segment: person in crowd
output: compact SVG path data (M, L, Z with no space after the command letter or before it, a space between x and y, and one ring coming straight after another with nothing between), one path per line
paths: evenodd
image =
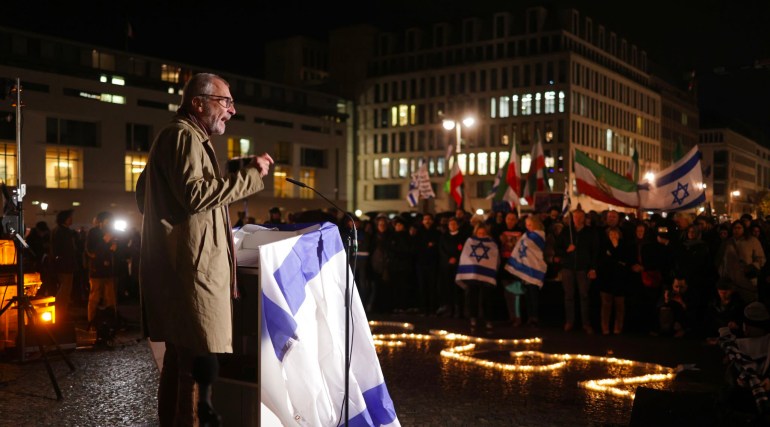
M390 276L389 265L392 255L390 246L392 230L389 220L386 216L379 216L375 218L375 227L369 247L368 251L370 255L368 268L371 291L368 303L365 307L368 311L373 311L379 313L387 313L394 309L393 292L390 288Z
M520 301L525 292L524 286L519 279L505 268L500 268L498 272L498 293L500 297L504 298L507 308L508 315L511 322L512 326L517 327L522 324ZM517 242L524 233L525 229L519 220L518 214L514 211L510 211L505 214L504 222L496 227L492 228L492 234L499 248L501 260L501 265L506 265ZM518 285L514 286L515 281L519 281Z
M238 211L237 214L237 220L233 225L233 229L238 229L242 227L245 223L246 216L246 212L244 211Z
M707 328L706 333L707 337L717 337L720 329L726 327L734 334L742 336L743 311L746 305L739 296L733 289L729 278L720 278L717 282L715 295L709 303L707 310L705 322Z
M463 208L459 207L455 211L455 217L458 222L460 232L466 239L472 235L474 229L471 223L471 217Z
M560 206L553 205L549 207L549 208L544 219L542 221L545 230L550 230L553 224L561 222L561 216L562 212Z
M587 334L593 334L589 296L590 281L596 279L596 256L598 248L596 236L593 229L586 225L586 213L581 209L575 209L570 215L572 224L560 233L556 243L554 260L560 264L562 281L564 292L564 304L565 316L564 331L572 331L576 320L575 303L575 291L576 285L579 297L581 318L583 329Z
M269 211L269 215L268 220L264 223L269 224L283 224L285 223L282 218L282 214L280 208L278 207L272 207Z
M366 226L360 217L350 212L344 218L340 231L343 242L346 242L347 236L351 236L355 229L356 242L350 253L350 265L354 272L355 284L364 308L367 309L369 299L371 292L368 274L366 270L369 262L369 246L371 229Z
M388 244L390 256L387 265L390 280L389 287L392 292L392 310L399 313L411 308L415 308L418 294L417 290L414 285L415 268L414 267L415 255L414 242L407 229L406 220L401 217L397 217L392 220L393 228Z
M597 263L597 282L599 286L601 302L600 316L602 335L610 335L610 321L614 314L613 334L621 334L623 330L625 317L625 299L630 291L630 267L633 261L632 253L623 238L622 232L616 224L607 228L604 236L600 241L600 250Z
M770 421L770 400L768 394L770 387L770 315L766 306L757 300L744 307L743 320L743 332L742 337L736 335L733 330L728 327L720 328L718 343L725 354L726 368L725 376L726 388L724 395L724 402L734 410L745 412L757 411L761 417L759 425L767 425Z
M429 213L424 213L417 229L417 233L414 239L414 257L417 282L418 307L425 315L435 315L439 307L438 273L439 253L439 243L440 233L434 225L434 216Z
M523 284L526 304L527 325L537 327L539 323L539 294L545 280L547 269L544 252L546 245L546 237L543 223L537 215L530 215L525 218L526 232L517 241L509 256L505 261L504 269L518 279L519 283ZM521 292L513 282L514 288L511 293L520 294ZM514 309L518 310L519 303L516 299Z
M71 321L70 312L70 304L73 291L74 273L79 267L77 233L71 229L74 211L70 208L56 213L56 224L51 233L51 256L59 288L56 294L55 306L57 322L64 322Z
M106 310L107 316L117 319L117 296L115 262L115 255L118 245L112 226L113 215L109 212L104 211L97 214L94 226L89 229L86 242L86 254L88 261L89 282L90 286L87 314L90 328L96 329L95 318L99 309Z
M675 273L675 278L670 286L664 290L662 298L658 306L658 318L659 322L657 332L652 335L672 336L676 338L681 338L685 336L693 326L693 317L690 308L692 303L692 299L688 291L688 286L685 278L681 275Z
M439 237L439 291L441 306L437 312L438 315L447 315L457 318L462 318L464 314L464 295L462 289L456 285L455 281L460 255L464 245L465 240L459 231L459 227L457 219L453 217L448 219L447 224L448 231Z
M55 274L50 256L51 234L48 224L44 221L38 221L33 228L30 229L25 238L27 245L24 250L25 255L23 259L23 264L32 271L39 272L42 283L37 295L51 296L57 294L56 279Z
M770 302L770 263L765 262L765 263L760 270L757 279L757 285L758 299L767 306ZM750 235L754 236L759 241L766 256L770 251L770 240L762 225L761 221L754 221L749 228Z
M211 137L224 134L227 122L237 113L228 82L215 74L201 73L192 76L185 85L179 109L171 121L160 130L151 147L146 166L137 183L136 199L143 216L140 273L141 294L150 340L166 342L157 400L160 426L189 425L215 426L221 424L221 419L211 404L212 385L218 374L217 353L231 353L233 349L232 318L232 299L240 296L235 280L236 264L228 208L230 204L261 191L273 160L267 153L255 156L232 173L221 175Z
M629 280L630 291L627 300L627 311L626 315L628 327L638 332L648 333L657 328L656 306L662 295L663 277L659 267L661 263L655 248L658 243L652 240L646 222L639 222L635 227L634 239L631 245L632 249L633 262L630 267Z
M465 290L466 311L470 318L470 326L473 331L480 321L485 321L486 330L490 331L494 328L490 310L492 299L497 294L492 290L497 283L496 277L499 266L499 253L498 248L492 237L488 224L482 221L475 225L473 236L467 238L464 244L459 261L456 279L457 284Z
M693 224L689 224L683 234L683 240L679 250L675 255L674 268L682 274L686 279L693 303L690 308L696 321L695 325L704 326L705 309L715 293L715 286L718 276L714 267L713 256L707 243L701 239L701 228ZM706 332L700 330L696 332Z
M766 261L765 254L759 240L746 232L746 228L743 221L737 220L732 223L732 235L723 242L716 260L719 276L730 278L735 289L747 304L758 300L757 281L760 272Z

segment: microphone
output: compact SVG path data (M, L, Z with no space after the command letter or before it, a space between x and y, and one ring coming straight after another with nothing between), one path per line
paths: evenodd
M353 228L353 245L352 250L354 255L357 253L358 249L357 228L356 230L355 220L348 214L346 210L341 209L333 202L326 197L321 193L314 188L309 186L306 184L297 180L286 177L286 181L303 188L307 188L311 190L317 194L339 211L344 212L346 217L351 220Z
M293 184L303 188L309 188L318 194L330 203L336 208L338 209L334 203L333 203L327 199L322 195L314 189L299 181L287 177L286 180L287 181Z

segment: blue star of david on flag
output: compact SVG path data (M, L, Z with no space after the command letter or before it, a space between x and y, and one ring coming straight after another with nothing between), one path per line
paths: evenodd
M674 198L672 204L677 204L681 206L684 201L689 195L688 188L690 183L684 185L680 182L677 182L677 188L671 192ZM683 193L681 197L678 195L681 190Z
M518 254L519 258L521 258L522 259L527 257L527 252L528 246L527 248L526 244L521 244L519 248Z
M485 246L483 242L479 242L479 243L475 245L471 245L472 252L470 256L476 259L476 262L480 262L483 259L489 259L488 253L491 247ZM484 252L480 254L476 252L481 249Z

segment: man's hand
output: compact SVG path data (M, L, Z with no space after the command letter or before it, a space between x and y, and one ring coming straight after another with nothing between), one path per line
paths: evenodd
M274 164L274 161L270 155L266 153L264 153L258 156L254 156L253 159L252 165L257 168L259 172L261 177L263 177L267 175L269 171L270 166Z

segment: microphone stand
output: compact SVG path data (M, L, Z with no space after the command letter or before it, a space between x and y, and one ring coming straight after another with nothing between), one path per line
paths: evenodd
M345 247L346 251L346 269L345 292L345 369L344 380L345 382L344 401L345 426L348 427L349 417L349 374L351 360L350 339L351 307L350 303L351 299L350 294L350 281L351 267L350 263L351 251L351 235L348 234ZM353 239L352 254L354 257L358 250L357 230L354 219L346 211L341 209L334 203L314 188L306 184L291 178L286 178L286 181L303 188L307 188L313 191L339 211L345 212L345 216L350 219L353 227L352 232Z

